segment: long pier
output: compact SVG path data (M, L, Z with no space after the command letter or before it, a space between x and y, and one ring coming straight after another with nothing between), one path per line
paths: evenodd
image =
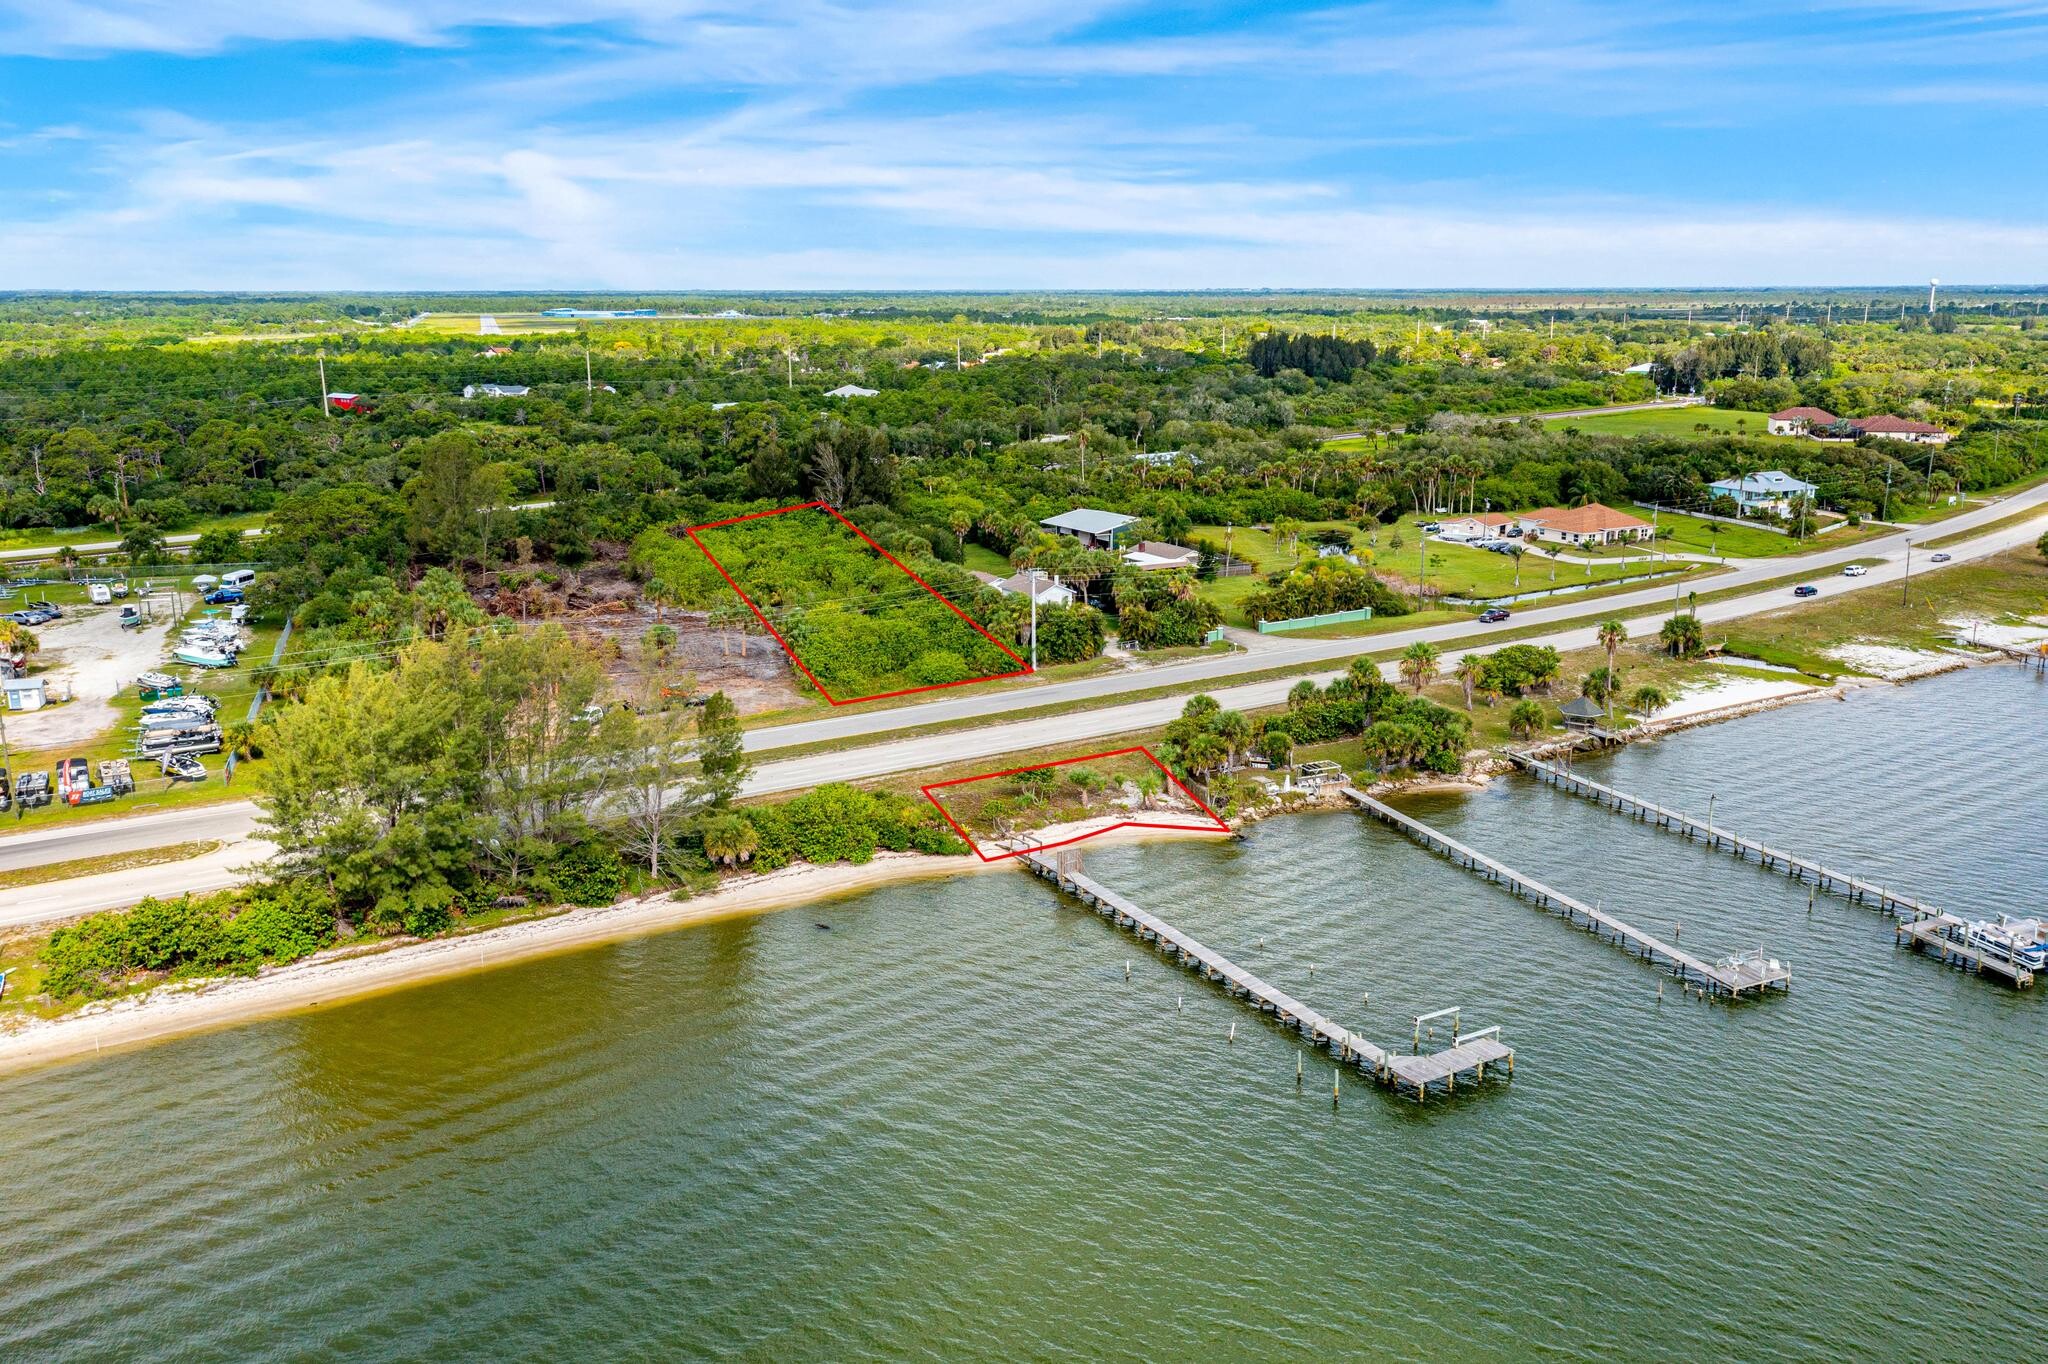
M1720 829L1705 821L1591 780L1566 769L1523 755L1510 753L1510 759L1527 772L1566 791L1590 799L1640 822L1677 833L1691 841L1703 842L1713 849L1727 851L1771 870L1781 870L1793 880L1808 882L1854 903L1869 905L1901 918L1914 919L1939 915L1938 908L1849 874Z
M1549 911L1637 956L1709 991L1735 998L1775 986L1789 990L1792 969L1759 949L1711 963L1642 931L1620 919L1519 872L1348 785L1343 793L1362 809L1444 856Z
M1505 1078L1512 1078L1514 1051L1500 1040L1498 1027L1459 1037L1452 1048L1428 1054L1403 1055L1383 1049L1243 968L1082 873L1078 854L1033 853L1023 859L1035 873L1053 882L1120 926L1175 957L1181 963L1332 1053L1341 1064L1353 1066L1397 1092L1411 1091L1420 1103L1435 1085L1454 1093L1459 1076L1470 1075L1483 1082L1490 1064Z
M1857 904L1872 907L1895 918L1895 941L1977 974L1991 974L2020 989L2031 986L2035 974L2026 966L1984 952L1959 939L1960 918L1925 902L1753 840L1526 755L1509 755L1523 770L1566 791L1590 799L1631 818L1749 860Z

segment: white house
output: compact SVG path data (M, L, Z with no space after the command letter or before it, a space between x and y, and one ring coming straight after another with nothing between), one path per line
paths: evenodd
M1123 562L1141 571L1161 571L1179 569L1193 570L1199 563L1199 555L1196 550L1166 542L1142 541L1123 552Z
M1135 524L1139 518L1118 513L1086 508L1077 508L1066 513L1043 519L1040 523L1048 532L1078 538L1086 547L1115 549L1117 534Z
M530 386L487 383L466 385L461 393L465 399L486 398L517 398L527 396L530 392Z
M1034 579L1030 572L1019 572L1008 578L995 581L991 584L999 593L1035 598L1040 607L1071 606L1076 598L1073 590L1041 570Z
M1817 428L1823 429L1835 426L1839 420L1835 415L1823 409L1810 406L1795 406L1771 414L1767 419L1767 432L1774 435L1804 435Z
M837 388L827 391L824 396L831 398L864 398L876 396L879 390L848 383Z
M1931 445L1945 445L1953 438L1952 433L1937 425L1889 415L1882 415L1874 417L1850 419L1849 426L1857 434Z
M1709 496L1730 496L1742 509L1767 508L1781 512L1788 511L1792 503L1801 498L1813 499L1817 493L1817 486L1780 471L1763 471L1734 478L1716 480L1708 485Z
M1440 522L1437 534L1446 539L1469 541L1499 537L1517 525L1517 517L1508 514L1488 512L1450 518Z

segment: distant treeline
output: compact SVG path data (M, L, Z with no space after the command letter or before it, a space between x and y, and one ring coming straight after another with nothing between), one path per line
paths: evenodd
M1251 344L1248 358L1254 369L1263 377L1271 378L1286 370L1296 370L1311 377L1348 383L1356 369L1371 365L1378 352L1372 341L1275 332L1261 337Z

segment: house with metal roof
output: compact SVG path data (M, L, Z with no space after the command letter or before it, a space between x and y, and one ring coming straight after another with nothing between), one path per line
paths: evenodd
M1077 508L1068 512L1041 520L1040 525L1051 533L1076 537L1087 547L1113 549L1117 548L1117 534L1138 522L1139 518L1118 513L1094 509Z
M1766 508L1785 513L1799 498L1814 499L1818 490L1816 485L1800 480L1782 471L1763 471L1734 478L1716 480L1708 485L1709 496L1728 496L1745 511L1757 508Z
M849 383L828 391L823 395L830 398L863 398L877 396L878 390Z

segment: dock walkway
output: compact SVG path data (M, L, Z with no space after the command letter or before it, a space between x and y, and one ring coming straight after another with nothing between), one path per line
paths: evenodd
M1458 1076L1470 1074L1483 1081L1490 1063L1512 1077L1514 1051L1499 1040L1496 1030L1436 1053L1406 1056L1383 1049L1262 979L1083 874L1074 859L1034 852L1023 859L1034 872L1073 894L1113 922L1174 955L1182 963L1334 1054L1340 1063L1352 1065L1397 1091L1411 1090L1419 1103L1434 1084L1454 1092Z
M1521 769L1566 791L1596 801L1614 811L1745 859L1753 859L1767 869L1784 871L1791 879L1807 882L1856 903L1869 905L1902 918L1933 917L1941 912L1937 908L1851 875L1720 829L1703 820L1598 783L1556 765L1512 752L1509 756Z
M1933 955L1944 962L1975 973L1994 975L2017 988L2029 988L2035 973L2024 965L1982 952L1960 939L1961 919L1935 906L1817 863L1773 848L1556 766L1521 754L1509 754L1519 767L1563 790L1596 801L1614 811L1749 860L1857 904L1873 907L1895 918L1895 942Z
M1553 912L1640 957L1708 990L1734 998L1774 986L1790 989L1791 967L1757 950L1710 963L1642 931L1599 908L1588 905L1527 876L1348 785L1343 793L1361 808L1418 841L1542 908Z

